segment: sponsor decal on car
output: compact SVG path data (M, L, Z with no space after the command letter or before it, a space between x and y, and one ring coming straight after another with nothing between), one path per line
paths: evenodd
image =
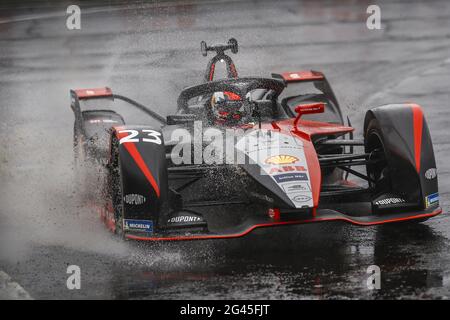
M303 166L282 166L280 167L273 167L269 170L269 174L271 175L275 173L295 172L305 172L307 171L305 167Z
M296 208L309 207L314 207L313 196L310 187L310 182L308 168L303 141L295 136L272 131L255 130L247 134L236 143L236 148L245 154L253 162L259 165L261 169L260 174L269 176L286 195ZM299 193L302 193L312 198L309 201L301 203L294 201L292 197ZM305 189L299 186L303 182L308 183ZM297 184L297 187L289 187L288 184L294 185Z
M149 233L153 233L153 221L149 220L126 219L125 219L123 220L124 224L124 230L127 231L136 231Z
M388 205L404 203L407 202L404 199L396 197L391 197L393 198L388 198L379 200L374 203L377 205Z
M138 194L128 194L124 196L123 200L126 204L133 205L141 205L145 203L146 202L146 198L142 195Z
M203 219L197 216L189 216L185 215L187 216L181 216L173 217L169 219L168 218L168 223L172 223L189 222L199 222Z
M307 202L311 200L311 197L306 195L300 194L296 195L295 194L292 198L293 201L296 202Z
M439 203L439 193L436 193L426 196L425 200L426 208L427 208L434 205L438 205Z
M294 181L308 181L308 177L306 173L288 173L286 174L274 175L273 177L277 183L287 182Z
M282 184L282 187L285 193L290 194L288 193L303 192L310 192L311 190L309 184L306 182L289 182L291 183L286 183Z
M432 180L436 178L437 176L437 169L435 168L428 168L430 169L426 170L425 174L425 178L429 180Z
M265 162L267 164L281 165L284 164L292 164L300 160L296 157L291 155L275 155L277 156L272 156L266 159Z

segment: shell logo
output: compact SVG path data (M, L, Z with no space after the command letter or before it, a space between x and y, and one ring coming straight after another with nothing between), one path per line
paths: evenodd
M277 156L272 156L266 159L265 162L268 164L278 165L285 164L291 164L296 162L300 160L296 157L289 155L275 155Z

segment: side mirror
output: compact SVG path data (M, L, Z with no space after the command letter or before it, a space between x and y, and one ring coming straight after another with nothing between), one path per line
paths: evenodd
M323 102L317 102L319 103L301 104L295 107L294 111L298 114L297 115L294 121L294 129L297 130L297 125L302 115L306 114L310 114L323 113L325 110L325 103Z
M184 124L192 122L194 122L196 119L197 118L195 114L180 114L176 115L171 115L167 116L166 121L167 125L171 125Z

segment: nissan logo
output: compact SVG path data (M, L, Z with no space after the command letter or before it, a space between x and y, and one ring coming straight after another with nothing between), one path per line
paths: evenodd
M428 169L425 173L425 178L429 180L431 180L435 178L436 178L437 174L437 169L435 168L432 168Z
M311 197L303 195L295 195L297 196L293 197L293 201L298 202L306 202L310 200L311 198Z

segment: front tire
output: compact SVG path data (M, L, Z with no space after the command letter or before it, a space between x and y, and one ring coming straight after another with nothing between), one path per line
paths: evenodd
M86 161L86 157L84 147L84 143L82 134L74 127L73 152L74 157L73 160L73 177L74 189L78 196L83 200L88 199L87 184Z
M109 194L108 197L111 204L114 213L115 227L115 233L122 238L124 238L123 223L123 212L124 208L123 203L123 192L121 172L119 157L119 142L117 138L113 135L111 145L111 162L109 166L108 183L107 189Z
M367 175L373 181L369 183L370 187L374 188L375 195L389 192L392 188L392 180L387 160L386 149L385 151L384 142L380 126L378 120L374 118L368 124L365 136L365 152L371 154L369 160L377 161L373 164L367 165ZM422 218L407 221L406 223L413 223L411 224L421 223L426 221L430 218Z

